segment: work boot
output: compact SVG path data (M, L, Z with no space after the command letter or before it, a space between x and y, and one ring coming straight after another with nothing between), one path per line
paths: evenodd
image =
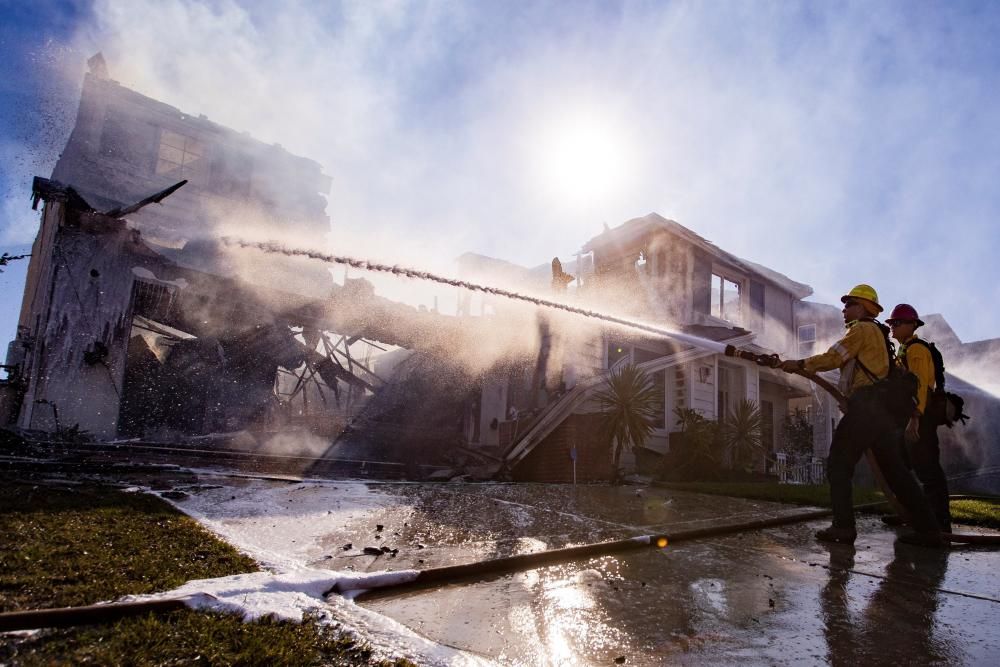
M856 538L856 530L834 526L829 527L821 530L816 533L816 538L821 541L842 544L853 544Z
M893 527L898 527L904 525L905 523L904 519L900 515L890 514L888 515L882 515L880 518L883 524Z
M908 544L933 548L939 548L947 546L949 544L942 536L940 532L934 531L913 531L900 535L897 539L901 542Z

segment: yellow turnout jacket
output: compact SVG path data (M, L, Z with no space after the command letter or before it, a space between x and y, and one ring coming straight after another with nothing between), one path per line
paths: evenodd
M857 365L858 359L878 380L888 376L890 362L883 333L877 324L869 320L856 320L847 324L847 333L826 352L803 359L805 370L812 372L832 370L839 368L841 372L840 389L845 396L849 396L860 387L872 384L872 380Z
M911 345L918 337L914 335L900 345L896 360L916 376L918 380L917 401L917 410L922 416L925 411L929 394L936 386L936 378L932 355L927 347L919 344Z

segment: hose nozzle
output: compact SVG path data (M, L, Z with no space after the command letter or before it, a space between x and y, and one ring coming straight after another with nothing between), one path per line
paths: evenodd
M753 362L760 366L771 368L776 368L782 363L777 354L758 354L745 350L738 349L731 345L726 345L724 354L726 356L738 358Z

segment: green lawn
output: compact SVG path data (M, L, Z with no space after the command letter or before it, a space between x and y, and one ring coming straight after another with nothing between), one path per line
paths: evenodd
M721 482L658 482L657 485L665 488L702 493L781 502L792 504L829 507L829 485L797 485L766 482L729 483ZM956 523L982 526L1000 529L1000 498L981 500L952 500L950 504L953 518ZM854 504L878 503L886 500L880 492L863 490L854 488ZM888 504L874 511L889 511Z
M950 507L954 523L977 525L1000 529L1000 498L969 500L963 499L950 501Z
M0 479L0 611L93 604L122 596L169 590L191 579L210 578L259 570L256 563L156 497L99 486L68 486ZM184 610L167 615L130 618L114 624L45 631L28 638L0 637L0 664L36 665L107 664L153 665L170 664L262 665L371 664L371 651L347 636L311 621L299 624L266 620L247 624L234 616Z

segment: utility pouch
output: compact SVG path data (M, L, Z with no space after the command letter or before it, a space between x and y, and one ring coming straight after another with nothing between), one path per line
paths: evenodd
M882 403L891 416L901 421L908 420L913 414L917 404L918 379L913 373L900 369L891 369L889 374L886 378L876 381L874 385Z
M883 406L894 419L901 424L908 420L913 414L918 403L917 394L919 383L917 376L908 370L893 363L894 353L892 344L889 340L886 327L877 321L871 321L879 327L885 340L887 354L889 362L887 377L879 378L866 367L859 358L856 359L857 365L867 376L871 382Z
M957 394L941 390L933 392L928 399L927 416L935 426L943 425L951 428L955 422L960 422L964 425L970 417L964 413L964 400Z
M945 391L945 370L943 356L934 344L920 339L914 339L910 344L922 345L930 352L934 366L936 386L935 391L929 394L925 414L934 426L939 426L943 425L951 428L955 422L960 422L964 425L970 417L964 413L964 400L959 395Z

